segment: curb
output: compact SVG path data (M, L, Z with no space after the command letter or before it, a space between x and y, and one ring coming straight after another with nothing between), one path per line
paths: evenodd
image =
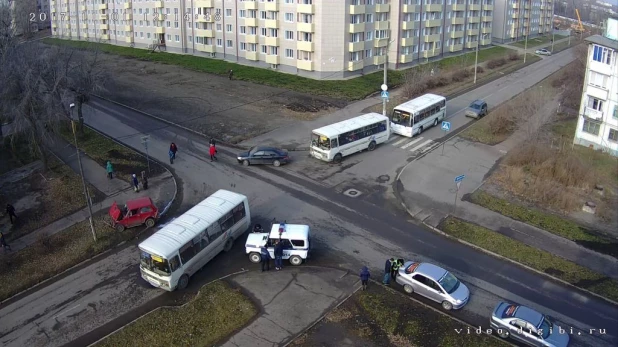
M201 289L205 286L209 285L215 282L220 281L229 277L250 271L248 270L240 270L242 271L235 272L221 277L204 284L200 289L194 298L180 306L160 306L147 313L144 314L112 332L108 334L96 341L86 347L94 346L114 334L121 331L137 321L159 310L164 309L179 309L193 302L195 298L201 294Z

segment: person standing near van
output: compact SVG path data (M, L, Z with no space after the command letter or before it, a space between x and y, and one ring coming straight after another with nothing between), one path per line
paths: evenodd
M386 260L384 273L383 284L385 285L389 285L390 282L391 270L394 259L395 258L391 258Z
M108 179L113 179L113 167L111 163L111 161L107 161L106 165L106 169L108 177Z
M363 266L363 267L360 273L360 277L363 291L364 290L366 290L369 278L370 278L370 273L368 268L366 267L368 266Z
M270 255L266 247L262 246L264 247L261 247L261 268L262 272L264 272L266 267L266 271L270 271Z
M279 239L276 244L274 250L275 262L275 266L276 270L281 270L282 268L282 261L284 250L283 241L282 243Z
M399 269L402 264L400 264L399 260L393 259L391 260L393 260L391 268L391 278L394 282L396 279L396 278Z

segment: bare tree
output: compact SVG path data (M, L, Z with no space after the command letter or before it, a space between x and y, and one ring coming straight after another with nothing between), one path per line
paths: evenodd
M15 35L23 35L28 38L32 33L32 27L37 21L38 13L36 0L9 0L8 4L11 14L12 27Z
M403 95L404 93L405 98L412 98L417 96L423 93L427 88L427 81L431 78L431 74L432 66L429 64L424 64L410 69L405 73L404 78Z

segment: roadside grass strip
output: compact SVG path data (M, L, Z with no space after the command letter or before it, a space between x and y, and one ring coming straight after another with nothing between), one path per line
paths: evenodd
M478 225L453 217L447 217L437 228L454 237L465 241L545 273L578 287L600 295L614 301L618 301L618 281L585 268L548 252L537 249Z
M173 346L213 346L238 329L246 325L258 312L253 303L237 289L233 289L223 281L216 281L201 288L197 296L185 305L178 307L164 307L156 310L140 318L95 344L95 346L100 347L132 346L138 347Z

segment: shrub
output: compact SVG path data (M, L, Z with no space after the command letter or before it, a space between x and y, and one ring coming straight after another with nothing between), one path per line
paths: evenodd
M457 71L452 74L452 80L455 82L461 82L471 75L470 71L466 69L462 69Z
M438 87L442 87L446 86L450 83L450 79L448 77L444 76L441 76L437 78L436 85Z
M476 68L477 75L479 73L484 73L485 71L483 67L481 66L477 66L477 70ZM474 69L470 70L473 71L470 73L473 73Z
M508 55L508 59L512 61L516 61L520 59L520 55L516 52L512 52Z
M490 132L494 135L509 134L514 130L516 126L516 122L515 115L511 115L505 108L501 108L495 111L494 111L492 116L488 122Z
M502 58L497 58L489 61L488 60L487 66L488 68L493 69L504 65L507 63L506 59Z

